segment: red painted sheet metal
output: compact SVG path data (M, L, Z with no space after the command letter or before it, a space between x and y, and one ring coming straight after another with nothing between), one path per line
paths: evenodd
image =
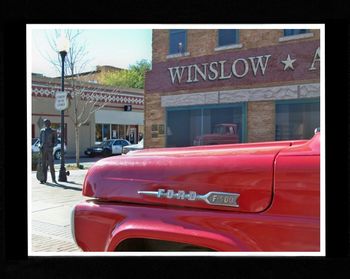
M280 142L278 143L226 145L217 146L159 149L137 152L131 156L121 156L104 159L96 163L89 171L84 182L83 195L109 201L118 201L145 204L159 204L171 206L180 206L234 211L241 212L260 212L266 209L271 203L273 187L273 165L276 154L282 149L290 146L292 142ZM239 194L237 201L239 207L231 207L219 205L214 205L198 200L194 201L138 194L139 191L147 191L156 192L160 189L188 192L193 191L200 195L204 195L210 192L222 192ZM305 141L298 141L299 145Z
M219 251L271 251L275 252L288 251L320 251L319 219L308 216L304 217L289 215L270 214L266 212L258 214L228 212L208 210L201 210L171 207L165 208L154 206L131 205L114 203L95 202L82 202L75 207L75 235L78 245L85 251L114 251L119 244L126 239L139 238L146 238L186 243Z

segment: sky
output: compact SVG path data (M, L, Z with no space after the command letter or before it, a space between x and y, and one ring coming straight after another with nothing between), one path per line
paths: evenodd
M60 76L60 72L45 59L48 55L52 56L56 55L49 45L47 37L53 37L55 30L70 29L76 29L83 30L81 37L82 42L85 44L90 62L86 67L84 71L88 71L95 70L97 66L107 65L126 69L130 66L143 59L152 60L152 27L156 29L161 28L201 28L214 29L225 28L301 28L301 26L292 24L286 25L238 25L223 24L219 25L208 24L206 25L166 25L162 24L158 25L144 25L100 24L27 24L27 52L28 72L43 74L49 77L55 77Z
M89 26L85 27L80 25L78 26L71 25L69 29L78 29L83 31L80 36L82 42L85 46L88 53L89 62L84 71L95 70L97 65L107 65L126 69L130 66L143 59L152 60L152 30L146 27L143 28L139 26L137 28L129 27L122 27L113 25ZM60 76L60 72L44 58L48 56L54 57L55 53L50 46L48 42L48 37L54 38L55 30L59 30L60 26L40 25L41 26L31 25L27 31L27 47L29 47L28 53L31 54L31 69L32 73L38 73L50 77Z

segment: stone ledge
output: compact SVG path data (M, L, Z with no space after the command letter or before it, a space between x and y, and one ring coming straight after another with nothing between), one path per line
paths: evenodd
M284 42L293 40L297 40L301 39L310 38L314 36L314 34L310 32L310 33L301 34L295 35L286 36L282 37L279 38L279 42Z
M233 45L229 45L217 47L213 50L218 51L233 49L239 49L243 47L243 44L231 44Z
M264 101L283 100L305 98L314 98L320 96L320 84L316 83L311 84L294 85L270 87L247 89L230 90L222 91L205 92L186 94L177 95L161 96L161 107L173 107L197 105L216 104L221 104L256 101Z
M219 95L218 96L218 91L214 92L207 92L190 94L186 94L167 96L162 96L161 99L161 106L164 107L188 106L193 105L194 105L217 104Z

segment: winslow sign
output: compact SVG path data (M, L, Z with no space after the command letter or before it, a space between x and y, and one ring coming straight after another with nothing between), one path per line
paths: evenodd
M304 43L288 45L281 45L251 50L232 51L219 54L179 60L159 63L154 65L146 80L146 88L148 92L162 92L196 88L202 89L207 88L237 85L247 85L259 83L265 83L294 80L304 80L308 79L315 80L319 79L320 51L319 42L315 41L304 42Z
M243 78L251 71L254 77L256 77L258 72L262 75L264 75L267 68L269 59L273 55L269 54L261 56L256 56L244 58L239 58L232 61L223 60L221 61L215 61L210 63L194 64L186 66L177 66L168 68L170 75L172 84L184 82L190 83L194 82L198 82L200 77L203 81L210 80L208 81L219 80L234 78ZM297 59L291 59L289 53L287 59L280 62L285 65L283 69L285 71L289 69L294 70L293 64ZM309 70L316 70L315 64L320 60L319 48L317 48L310 64ZM225 64L229 64L229 68L227 72L226 69Z
M250 68L253 72L255 77L259 68L262 75L264 75L267 65L269 59L272 55L263 55L265 56L248 57L247 59L239 58L235 60L230 62L226 60L221 61L217 61L209 63L203 63L200 65L195 64L186 66L180 66L168 68L173 85L176 81L179 83L184 81L183 78L185 70L187 71L185 82L190 83L199 81L198 77L205 81L207 80L228 79L232 77L241 78L247 75ZM227 62L229 65L229 72L225 72L225 65ZM239 71L238 68L242 68Z

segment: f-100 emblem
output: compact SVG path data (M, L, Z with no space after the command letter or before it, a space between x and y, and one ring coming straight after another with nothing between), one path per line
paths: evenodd
M180 190L176 193L174 190L170 190L158 189L158 191L138 191L138 194L153 196L158 198L162 198L193 201L201 200L211 205L229 206L234 207L239 207L237 200L240 194L236 193L216 192L210 192L204 195L198 195L195 191L190 191L187 193L184 191Z

